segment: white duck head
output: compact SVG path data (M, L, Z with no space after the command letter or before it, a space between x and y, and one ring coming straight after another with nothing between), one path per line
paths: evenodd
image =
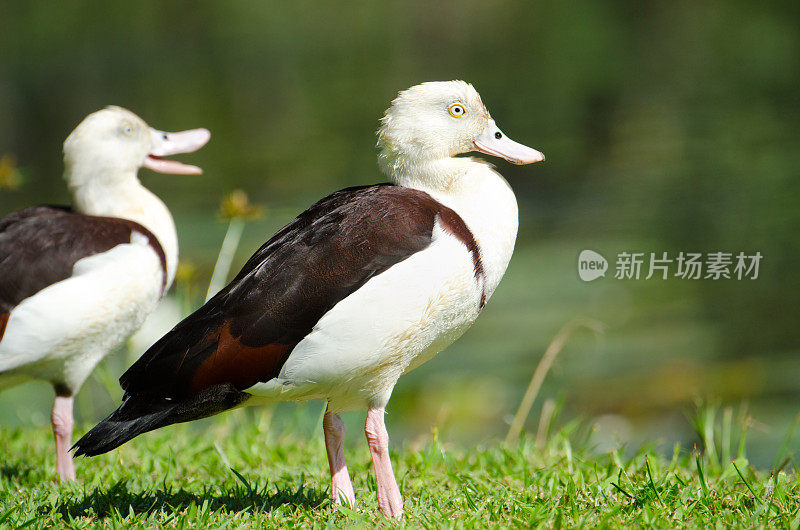
M415 168L438 160L447 159L466 152L476 151L501 157L515 164L527 164L544 160L544 155L540 152L513 141L504 134L497 126L472 85L463 81L426 82L402 91L387 110L378 133L382 164L391 177L403 172L413 172Z
M68 137L64 143L65 177L71 187L107 183L120 179L135 178L139 168L143 166L162 173L187 174L198 174L203 172L200 168L161 158L163 156L196 151L208 142L211 133L204 128L175 133L167 133L151 128L140 118L129 110L115 106L109 106L86 117Z
M198 167L162 158L169 155L196 151L208 142L211 133L205 129L196 129L174 133L167 133L151 128L135 114L121 107L109 106L86 117L68 137L64 143L65 178L72 192L75 210L90 215L119 217L134 221L146 227L156 236L165 252L169 285L172 281L177 267L178 249L177 234L172 216L164 203L140 183L137 172L141 166L163 173L184 174L198 174L203 171Z

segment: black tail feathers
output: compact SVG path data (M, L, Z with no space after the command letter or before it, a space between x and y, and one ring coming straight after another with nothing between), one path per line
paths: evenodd
M251 396L240 391L229 384L222 384L206 388L197 393L182 399L173 399L149 395L130 395L119 408L93 428L74 444L75 456L95 456L110 451L139 435L167 425L208 417L241 404Z
M175 406L168 401L150 402L131 396L115 411L88 432L74 444L75 456L85 455L94 456L107 452L141 434L173 422L167 421Z

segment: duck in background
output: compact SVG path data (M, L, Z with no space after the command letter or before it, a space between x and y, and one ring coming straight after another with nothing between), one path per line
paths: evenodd
M111 450L138 435L163 426L209 416L230 408L281 400L327 399L323 427L331 474L333 502L354 505L355 500L343 453L344 427L339 412L367 408L365 432L374 465L380 510L385 516L400 517L404 504L391 467L384 411L399 376L423 364L458 338L473 323L503 277L514 247L518 225L517 202L509 184L486 161L455 156L475 150L525 165L545 159L541 153L510 140L495 124L476 90L464 81L424 83L401 92L386 112L379 132L380 160L392 183L342 189L319 201L275 234L249 260L233 281L156 343L119 379L125 392L123 404L76 443L77 454L96 455Z
M207 143L211 134L204 128L170 134L150 128L142 119L126 109L111 106L87 116L64 142L65 178L73 197L73 206L34 206L0 218L0 390L34 378L51 382L56 394L51 417L56 445L56 468L61 481L76 478L70 448L73 422L73 397L100 360L133 333L144 321L173 281L178 261L177 232L171 215L165 204L139 182L137 175L140 166L162 173L201 174L200 168L161 157L174 154L193 152Z

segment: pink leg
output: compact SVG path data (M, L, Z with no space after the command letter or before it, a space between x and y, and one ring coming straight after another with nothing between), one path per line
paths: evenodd
M74 481L75 477L72 456L69 452L73 426L73 396L56 396L52 411L51 419L56 445L56 467L61 483L70 480Z
M381 513L387 517L400 517L403 512L403 501L397 484L394 475L389 455L389 438L384 422L385 408L370 408L367 413L365 431L376 475L378 501Z
M324 433L332 484L331 489L334 505L347 504L351 507L355 507L355 499L354 492L346 465L343 449L345 434L345 426L339 414L331 413L326 411L323 420Z

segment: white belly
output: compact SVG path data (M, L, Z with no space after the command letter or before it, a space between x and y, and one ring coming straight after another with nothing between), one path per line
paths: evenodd
M75 263L71 277L48 287L23 301L12 310L5 333L0 344L0 387L29 378L43 379L62 384L75 392L99 361L112 349L120 344L141 325L145 318L155 307L160 297L162 276L160 260L142 235L135 234L132 243L117 246L107 252L88 257Z
M321 319L309 335L296 346L276 379L253 386L246 392L271 400L288 400L328 398L331 411L337 411L385 405L397 380L401 374L427 361L454 341L468 328L478 315L483 284L476 281L472 256L463 243L437 226L430 246L368 281L358 290L338 303Z

